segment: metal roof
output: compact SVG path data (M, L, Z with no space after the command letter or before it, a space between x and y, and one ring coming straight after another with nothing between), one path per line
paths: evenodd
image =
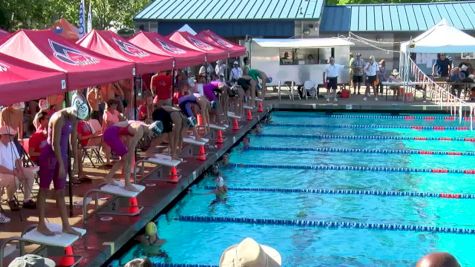
M475 30L475 1L458 1L456 2L389 4L330 6L325 6L320 26L320 32L347 32L351 31L358 32L391 32L406 31L413 32L424 31L436 24L444 18L452 25L461 30Z
M317 20L320 18L323 6L324 0L236 0L232 1L224 0L156 0L151 3L134 17L135 20L308 20L306 19Z

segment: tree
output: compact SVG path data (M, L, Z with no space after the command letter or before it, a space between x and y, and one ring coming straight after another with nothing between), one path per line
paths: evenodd
M41 29L49 27L54 21L62 17L74 24L78 23L78 12L80 0L0 0L0 27L7 30L28 29ZM127 27L133 27L133 16L141 10L151 0L85 0L86 4L86 14L88 10L89 1L92 1L93 24L93 28L100 29L106 29L112 27L118 28Z

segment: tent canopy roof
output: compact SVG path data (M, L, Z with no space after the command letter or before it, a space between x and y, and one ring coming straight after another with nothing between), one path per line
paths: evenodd
M175 63L177 68L181 68L189 66L197 65L203 63L205 59L205 53L200 52L187 48L168 39L154 32L139 32L128 41L144 49L152 52L156 54L161 55L172 57L175 59Z
M9 105L18 102L41 98L50 95L60 93L66 82L66 75L62 72L57 71L41 67L0 53L0 96L0 105Z
M227 58L227 52L219 48L209 44L205 41L198 37L191 34L187 32L180 32L178 31L172 34L171 34L169 38L170 40L189 48L194 50L202 52L206 54L206 58L208 62Z
M243 55L246 51L245 47L234 44L226 40L220 36L210 30L204 30L206 31L201 31L198 35L200 38L211 44L227 51L231 57L237 57Z
M109 57L124 61L131 62L136 64L136 70L137 74L154 73L161 70L170 70L173 66L173 58L166 56L161 56L140 48L124 39L118 35L110 31L100 30L93 30L86 35L82 39L78 41L78 44L86 48Z
M411 52L428 53L440 53L438 52L452 53L475 52L475 38L454 27L450 26L447 20L443 19L437 24L412 40L401 44L401 51L405 51L406 49Z
M70 42L48 30L32 31L34 30L21 30L12 35L7 41L0 45L0 52L28 62L48 68L67 73L67 89L71 90L131 78L132 74L133 64L112 59L89 50Z
M346 46L351 46L355 44L344 39L338 38L306 38L304 39L253 39L253 41L262 47L275 48L314 48L325 47Z

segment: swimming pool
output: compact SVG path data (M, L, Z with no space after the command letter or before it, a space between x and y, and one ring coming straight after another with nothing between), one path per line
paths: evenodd
M150 257L154 263L194 264L217 266L222 250L248 236L261 243L272 246L282 254L283 266L411 266L424 254L434 251L447 251L455 255L463 266L474 266L475 258L472 245L475 241L474 209L475 199L475 152L475 132L468 131L469 122L465 121L461 124L444 114L406 114L395 116L373 113L343 113L289 112L272 112L272 123L263 127L261 135L251 135L251 147L246 151L237 146L231 154L229 167L221 168L229 190L226 203L210 205L216 197L209 193L214 185L214 177L206 177L167 214L158 218L159 236L167 241L161 248L162 257ZM122 257L122 262L146 254L138 245Z

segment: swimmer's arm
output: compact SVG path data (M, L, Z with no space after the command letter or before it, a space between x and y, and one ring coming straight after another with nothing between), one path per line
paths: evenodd
M75 118L72 123L72 132L70 137L70 141L72 154L74 158L74 170L78 170L79 160L77 147L78 147L77 128L78 121Z
M54 126L50 128L52 129L53 144L52 148L59 165L63 167L64 170L64 163L62 159L61 152L60 142L61 138L61 129L63 126L63 119L57 115L56 114L55 119L55 120L51 122Z
M135 149L138 142L143 135L143 131L140 127L139 129L134 129L135 133L133 137L129 140L128 145L128 153L126 154L124 172L125 172L124 177L126 181L130 181L130 173L132 157L133 159L135 156Z

